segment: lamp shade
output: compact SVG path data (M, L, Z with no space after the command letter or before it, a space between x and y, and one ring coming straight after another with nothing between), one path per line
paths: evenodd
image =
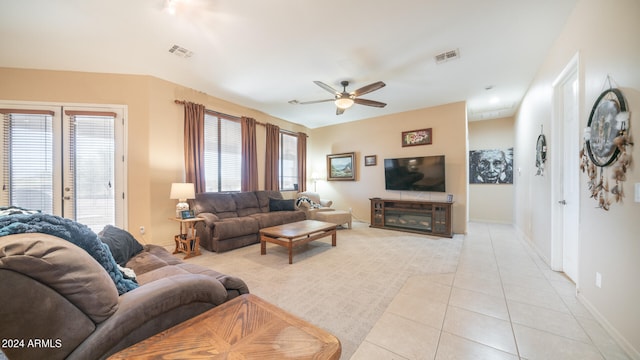
M193 183L172 183L171 188L170 195L170 199L186 200L187 199L195 199L195 188Z

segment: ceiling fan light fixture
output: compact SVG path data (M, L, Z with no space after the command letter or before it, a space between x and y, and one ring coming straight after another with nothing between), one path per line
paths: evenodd
M346 98L342 97L335 100L335 105L339 108L343 109L347 109L351 107L354 103L354 100L351 98Z

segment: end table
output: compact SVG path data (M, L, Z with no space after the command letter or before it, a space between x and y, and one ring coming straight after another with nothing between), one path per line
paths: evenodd
M197 236L195 228L195 223L199 221L203 221L204 219L196 217L196 218L183 219L177 218L168 218L171 220L179 222L180 226L180 230L179 234L174 236L174 239L176 247L173 255L182 252L186 254L185 259L195 256L201 255L199 245L200 238Z

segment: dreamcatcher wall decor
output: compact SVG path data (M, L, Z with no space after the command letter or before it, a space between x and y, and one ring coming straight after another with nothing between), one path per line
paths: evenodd
M543 176L544 174L544 166L546 159L547 149L546 138L542 130L542 125L541 128L541 133L538 137L536 143L536 165L537 171L535 175L538 176L538 175Z
M610 88L602 92L594 104L588 122L587 126L584 130L584 143L580 153L581 160L580 169L587 174L589 178L588 185L592 198L596 200L600 209L609 210L613 198L616 202L620 202L624 196L622 184L626 179L626 173L631 161L631 155L626 148L633 145L629 136L630 114L625 100L619 88ZM609 179L613 179L613 187L609 184Z

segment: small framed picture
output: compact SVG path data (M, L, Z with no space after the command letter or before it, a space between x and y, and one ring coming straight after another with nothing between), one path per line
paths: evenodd
M193 210L184 210L182 211L181 212L181 219L190 219L195 217L194 212Z
M364 165L367 166L375 166L377 163L377 155L369 155L364 157Z
M402 147L422 145L427 145L432 144L432 128L425 129L406 131L402 132Z

